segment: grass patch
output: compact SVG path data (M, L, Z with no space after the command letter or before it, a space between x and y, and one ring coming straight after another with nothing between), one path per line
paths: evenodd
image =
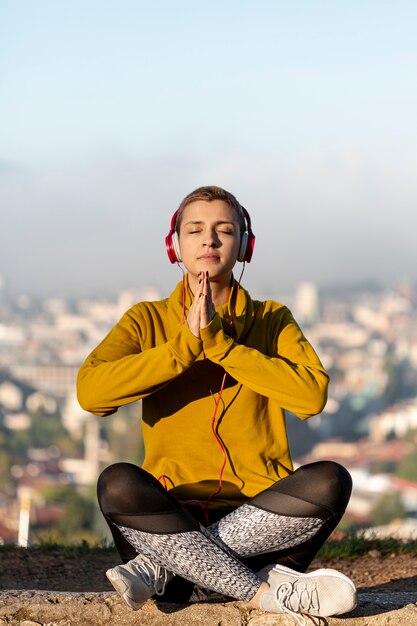
M402 540L394 537L387 538L369 537L359 532L346 534L342 539L329 539L321 548L317 556L322 558L343 559L349 559L364 555L372 551L376 551L383 555L413 553L417 553L417 539Z
M63 557L74 558L84 555L90 555L116 552L114 545L105 540L101 542L92 544L85 540L73 544L67 543L61 543L54 540L42 539L38 543L30 545L26 548L20 547L13 543L9 543L0 545L0 552L20 550L23 552L29 550L33 552L37 551L41 553L47 552L61 554Z
M405 540L394 538L381 538L365 536L362 532L352 532L339 539L329 539L318 552L317 557L325 559L352 559L365 555L371 551L376 551L382 555L399 554L417 554L417 538ZM18 550L24 552L28 550L33 551L57 553L68 558L74 558L85 555L116 553L115 546L105 539L97 543L90 543L85 540L75 543L65 543L44 538L26 548L20 547L13 543L0 544L0 552L5 552Z

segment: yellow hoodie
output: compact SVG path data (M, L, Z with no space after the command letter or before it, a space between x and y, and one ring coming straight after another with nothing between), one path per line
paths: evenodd
M145 449L143 468L158 478L164 476L164 484L182 503L195 499L204 499L217 490L222 463L226 460L221 493L210 501L210 508L234 508L288 474L292 469L285 424L285 408L304 420L324 409L327 396L328 377L316 354L286 307L274 301L256 302L234 280L228 303L218 308L210 324L201 330L201 339L194 336L185 321L193 298L189 288L179 283L169 298L154 302L142 302L133 306L88 357L80 369L77 382L79 402L84 409L100 416L111 415L122 405L143 399L142 425ZM216 414L215 407L225 372L227 377ZM223 448L213 433L211 422Z

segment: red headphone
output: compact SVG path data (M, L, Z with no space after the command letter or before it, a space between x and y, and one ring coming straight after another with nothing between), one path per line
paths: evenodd
M246 221L246 229L242 234L239 252L237 260L241 262L250 262L252 257L255 243L255 236L251 228L251 222L250 215L244 207L241 207ZM171 263L177 263L182 261L179 243L178 234L175 230L178 213L178 209L173 215L171 221L170 230L165 239L166 248L169 259Z

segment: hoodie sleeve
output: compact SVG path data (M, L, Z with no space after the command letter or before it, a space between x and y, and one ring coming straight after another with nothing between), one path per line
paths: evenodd
M191 333L187 324L181 325L168 340L156 346L155 335L155 322L153 318L146 319L146 310L143 315L130 309L97 347L89 355L79 371L77 379L77 394L79 403L85 410L100 416L111 415L121 406L143 398L159 389L189 368L201 352L202 342Z
M216 315L207 327L201 330L204 354L207 358L223 367L225 371L239 382L256 392L274 400L284 409L291 411L299 417L305 419L322 411L326 403L329 378L316 353L301 331L288 309L282 306L273 312L273 323L267 326L255 321L258 327L255 333L268 333L266 354L255 348L246 346L236 342L224 333L220 317ZM264 344L264 339L259 335L259 345Z

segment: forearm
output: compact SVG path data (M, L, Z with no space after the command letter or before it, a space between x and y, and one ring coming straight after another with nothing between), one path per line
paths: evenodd
M215 319L206 329L202 329L203 349L207 358L220 365L239 382L256 392L278 402L281 407L294 413L301 418L307 418L322 411L326 403L329 378L312 347L302 336L297 326L295 328L294 337L289 340L290 329L286 331L286 340L282 340L282 349L277 349L277 356L270 356L257 349L236 343L222 331L220 319Z
M112 414L121 406L139 400L156 391L188 369L201 352L201 341L191 335L190 331L183 327L179 334L171 340L161 345L132 354L117 355L114 350L105 345L99 346L87 359L80 369L77 380L77 392L80 405L86 410L101 416ZM106 356L110 353L111 357Z
M236 344L224 357L213 360L224 367L225 371L239 382L256 392L278 402L281 407L292 412L303 419L321 412L326 404L329 378L324 369L316 364L293 363L282 357L272 358L264 355L257 350Z

